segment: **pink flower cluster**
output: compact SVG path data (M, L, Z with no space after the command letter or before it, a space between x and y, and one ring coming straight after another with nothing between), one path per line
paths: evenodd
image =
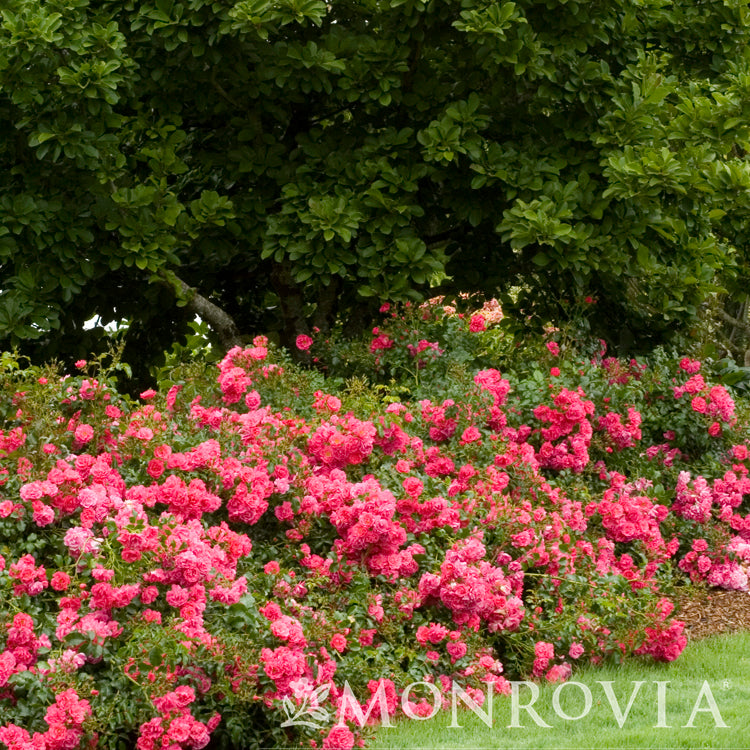
M624 452L644 441L641 427L650 415L634 406L632 381L646 374L638 363L591 366L600 386L622 376L597 404L581 389L547 382L549 397L512 384L495 369L480 370L464 396L391 404L369 418L344 412L338 396L284 381L260 338L252 347L233 349L219 366L220 396L183 405L177 388L163 397L144 391L140 405L115 404L103 383L66 384L58 435L46 436L42 450L29 451L24 429L0 435L1 524L10 528L19 519L44 529L63 554L64 570L55 570L52 556L16 553L0 583L29 609L3 624L7 636L0 657L0 700L23 701L14 674L27 673L58 691L43 740L34 740L13 724L0 729L0 738L13 750L30 746L70 750L86 741L91 707L65 688L100 678L118 653L135 652L125 671L138 690L146 688L159 715L141 713L138 750L203 748L220 720L200 721L203 700L221 690L225 701L268 707L341 706L340 676L360 675L374 653L394 673L386 688L389 704L399 705L398 666L383 647L392 638L444 696L455 679L477 694L483 680L509 690L493 642L523 654L525 672L554 683L569 678L572 658L634 651L670 661L685 647L682 626L657 599L663 563L676 554L679 540L663 538L666 527L701 535L678 565L690 578L729 588L746 588L750 566L750 519L741 508L750 487L748 447L740 442L723 452L720 472L704 476L682 471L673 487L657 488L660 464L645 478L629 468L672 449L675 433L663 432L668 444ZM731 437L734 406L725 389L707 384L690 360L683 392L705 400L707 416L721 420ZM306 736L320 747L352 747L359 739L347 726ZM648 618L646 626L592 600L609 596ZM437 351L427 339L418 340L416 356ZM429 713L430 702L414 699L413 711ZM151 667L153 641L165 664ZM568 384L574 370L566 361L559 376ZM671 403L672 408L695 415L695 405ZM60 649L40 667L40 651ZM304 418L292 407L304 395ZM669 458L693 468L679 451ZM718 456L725 435L711 443ZM51 623L38 613L52 606Z
M53 705L48 708L45 718L48 728L46 732L35 733L32 738L27 730L14 724L9 724L0 728L0 740L11 750L28 750L32 748L40 750L73 750L78 747L84 735L84 724L92 712L88 700L81 700L74 689L68 689L57 694Z
M16 451L25 443L27 436L21 427L16 427L6 432L0 429L0 457L7 455Z
M377 431L372 423L359 420L350 415L342 417L333 414L328 421L321 424L309 439L308 444L308 449L311 455L320 463L331 469L344 467L363 463L372 451Z
M435 405L427 399L419 403L422 408L422 417L425 423L430 425L429 430L429 436L432 441L439 442L444 442L450 440L456 430L458 422L455 416L450 414L456 403L452 400L446 400L440 405Z
M27 670L37 663L39 648L50 648L51 644L49 638L43 634L38 637L35 633L33 620L27 613L16 613L11 623L7 625L7 637L4 651L0 652L0 687L4 686L13 674Z
M482 623L486 624L491 632L512 631L518 628L525 614L521 593L523 585L523 572L519 569L509 574L500 567L494 566L485 559L486 549L478 537L472 537L465 542L454 545L446 554L438 574L424 573L419 581L418 590L424 604L440 601L451 611L454 622L458 625L465 625L474 630L478 629Z
M640 539L651 553L658 554L664 552L665 544L661 534L660 526L669 513L669 509L665 505L655 504L648 496L636 494L638 491L633 484L626 483L626 477L614 472L610 478L610 486L603 494L603 498L596 508L601 517L607 537L617 542L632 542Z
M11 564L9 568L9 576L15 583L13 591L15 596L21 596L25 594L32 596L39 594L47 588L49 584L44 566L36 566L35 558L30 554L22 556L17 562Z
M696 477L692 482L692 487L690 486L691 480L690 472L681 471L678 476L675 492L675 499L672 506L672 511L680 517L689 519L701 524L706 523L711 517L713 505L713 494L705 478L701 476Z
M713 438L721 433L720 421L726 424L733 424L735 417L735 403L725 387L721 385L709 386L701 374L695 374L681 386L675 386L673 390L675 398L679 399L686 394L692 396L691 407L693 411L718 420L713 422L708 429Z
M534 649L535 656L533 667L532 674L539 677L543 675L546 680L551 683L564 682L570 677L572 670L571 664L565 661L561 663L552 664L555 657L554 644L543 641L536 641Z
M534 408L534 416L541 422L550 424L540 430L544 441L538 451L538 460L542 467L558 470L569 469L575 473L581 473L589 462L588 446L590 446L593 429L588 417L594 414L595 408L593 401L585 400L585 394L580 387L575 392L564 388L553 398L555 409L543 404Z
M238 346L231 349L220 363L219 370L218 382L223 394L225 404L233 404L238 402L253 383L253 376L258 370L258 365L265 360L268 355L265 337L258 337L256 345L244 349ZM280 372L275 366L271 368L260 369L262 376L267 377L272 372Z
M498 370L492 369L478 371L474 377L474 382L482 391L490 394L493 402L490 409L490 414L486 424L492 429L498 431L505 427L507 423L507 417L502 408L506 401L510 392L511 388L510 382L502 377L502 375Z
M205 724L192 717L189 707L195 700L195 691L190 686L181 686L162 696L153 698L152 702L160 715L141 725L136 746L137 750L154 750L154 748L192 748L199 750L209 743L211 733L219 723L221 718L217 713Z
M374 576L380 574L391 580L412 575L419 569L413 555L423 553L425 548L415 543L405 549L401 549L407 538L406 532L395 518L397 502L391 493L382 489L373 477L352 487L349 503L343 504L331 513L330 518L340 537L334 545L347 560L362 562Z
M705 581L714 586L730 590L747 590L748 586L750 567L750 545L740 537L734 537L720 550L710 550L708 544L705 539L696 539L690 549L678 563L679 568L689 575L692 582Z
M634 447L637 441L641 441L642 435L640 427L642 420L641 414L632 407L628 409L628 420L624 424L622 415L615 412L610 412L599 418L598 427L599 431L605 431L615 447L619 450Z
M373 339L370 345L370 351L372 353L393 348L395 343L389 336L380 333L378 328L373 328Z
M684 633L685 622L679 620L673 620L667 624L669 616L675 607L668 599L661 599L660 604L660 610L656 617L653 626L645 627L645 638L643 644L636 650L636 654L648 655L658 661L674 661L684 649L688 641Z

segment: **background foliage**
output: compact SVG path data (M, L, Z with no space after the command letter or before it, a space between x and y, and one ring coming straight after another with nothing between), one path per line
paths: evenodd
M187 326L206 299L200 313L228 347L241 335L275 330L283 342L339 319L360 329L374 312L374 300L415 298L438 291L514 291L502 301L539 323L573 314L586 295L600 301L595 321L611 342L648 347L691 320L706 297L722 285L743 298L748 195L748 26L746 0L604 0L597 2L445 0L278 0L7 0L0 15L0 342L21 345L38 360L63 353L73 359L103 346L101 329L83 330L85 320L129 321L127 360L147 362L190 331ZM216 310L231 315L235 329Z

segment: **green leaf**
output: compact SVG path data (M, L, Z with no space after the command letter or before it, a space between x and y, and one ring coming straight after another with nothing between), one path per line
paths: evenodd
M149 664L153 667L157 667L161 665L163 661L163 646L156 645L149 650L148 655L148 660Z

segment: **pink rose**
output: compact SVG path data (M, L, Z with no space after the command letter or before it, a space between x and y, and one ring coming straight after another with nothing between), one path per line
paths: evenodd
M52 575L51 582L52 588L56 591L66 591L70 584L70 576L66 573L62 571L57 571Z
M469 330L473 333L485 331L486 327L485 321L482 315L478 313L471 316Z
M322 746L323 750L351 750L355 742L355 737L349 728L344 725L336 725L331 730L327 736L323 741Z
M313 339L307 335L303 334L296 337L296 345L299 350L304 351L308 351L313 343Z
M446 649L451 657L452 661L456 661L466 655L467 651L467 645L460 641L456 642L451 642L447 644Z
M331 647L339 653L343 653L347 646L347 641L345 636L339 633L337 633L332 637L331 642Z
M93 426L84 423L79 425L76 429L74 434L76 441L82 444L88 443L93 437L94 433Z
M578 643L572 643L569 652L569 656L574 659L579 658L583 654L585 650L582 644Z

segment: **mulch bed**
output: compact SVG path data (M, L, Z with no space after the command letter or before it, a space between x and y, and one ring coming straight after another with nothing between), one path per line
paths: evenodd
M750 631L750 592L715 589L704 590L698 589L691 589L690 593L675 598L676 610L675 614L686 623L685 632L689 641L696 640L718 634Z

